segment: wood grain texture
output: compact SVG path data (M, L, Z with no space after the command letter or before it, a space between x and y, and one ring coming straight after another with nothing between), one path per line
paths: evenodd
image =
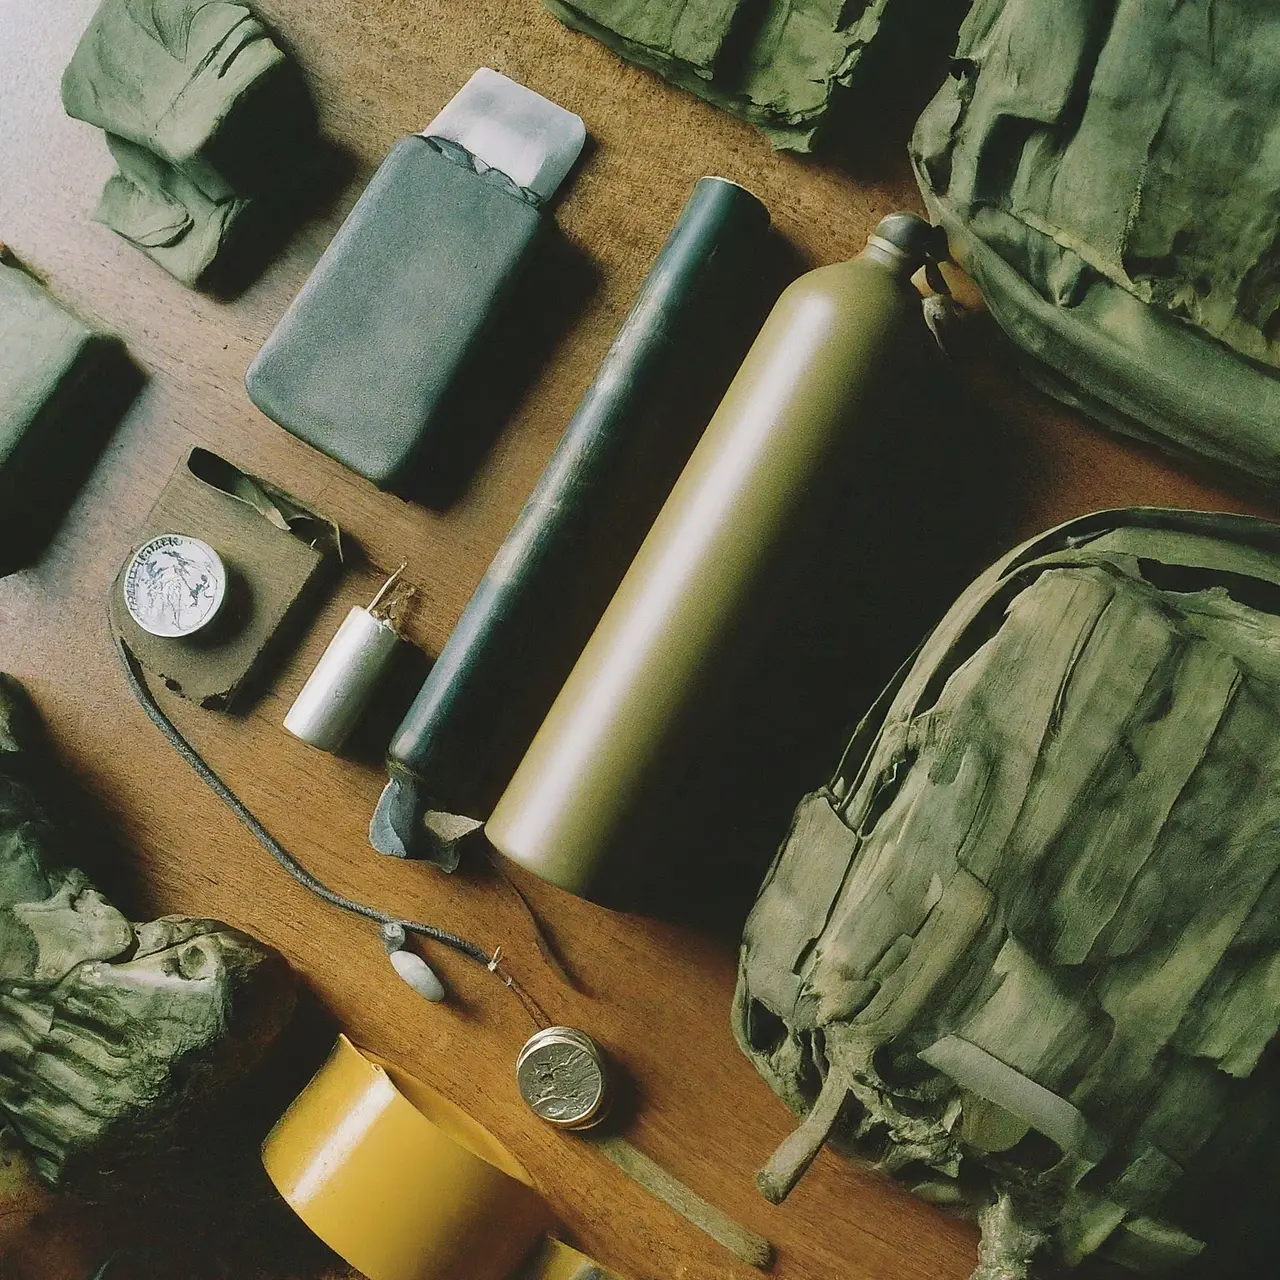
M188 291L89 217L110 164L100 135L61 115L57 82L94 0L0 0L0 237L74 310L124 338L149 380L41 564L0 582L0 666L25 682L101 822L103 851L85 866L137 920L172 911L218 916L280 947L350 1036L421 1076L489 1126L529 1167L580 1246L633 1280L700 1280L753 1274L629 1182L590 1146L546 1129L523 1109L513 1082L513 1058L532 1026L487 973L450 954L431 953L456 1001L430 1008L391 975L375 931L316 902L279 870L175 755L130 700L108 642L104 597L140 521L184 451L199 443L284 486L341 523L372 567L407 560L422 593L414 636L436 653L538 476L697 176L714 172L744 183L767 203L782 234L813 264L852 256L879 215L919 202L907 169L901 121L867 119L875 145L847 169L774 155L759 135L563 29L532 0L269 0L258 6L302 62L320 104L323 132L354 161L355 175L332 207L303 227L255 284L229 304ZM593 142L556 215L594 285L567 333L545 335L549 353L463 497L443 515L385 496L275 427L247 402L242 374L381 157L397 138L422 126L481 63L495 67L583 115ZM698 928L609 914L536 883L526 887L588 995L567 992L538 957L526 916L490 874L442 875L375 856L364 832L383 780L380 767L318 755L280 730L283 714L348 607L368 595L379 574L369 566L351 573L249 714L231 718L167 700L174 718L271 830L336 889L504 947L513 971L554 1018L589 1029L623 1064L641 1103L628 1136L702 1195L778 1245L781 1280L962 1280L976 1259L973 1231L825 1152L786 1204L773 1209L755 1191L751 1175L795 1123L734 1047L727 1024L736 958L734 945ZM1143 449L1110 438L1017 384L997 346L967 366L973 388L1005 423L1003 442L1020 459L1012 495L970 494L975 528L989 529L995 500L1002 544L1091 508L1142 501L1268 511ZM289 1280L347 1273L265 1239L252 1270L221 1253L244 1228L228 1217L225 1241L206 1241L200 1273ZM50 1245L20 1280L73 1280L76 1262ZM113 1218L89 1231L84 1248L105 1251L123 1225ZM902 137L890 148L876 136L895 127Z

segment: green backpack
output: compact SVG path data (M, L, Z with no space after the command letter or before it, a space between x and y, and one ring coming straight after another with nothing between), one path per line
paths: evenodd
M1179 452L1205 456L1269 485L1280 482L1280 101L1280 7L1249 0L1220 0L1212 4L1154 4L1144 0L975 1L962 28L950 75L918 122L910 151L931 217L945 228L953 255L979 286L994 317L1021 350L1026 375L1044 389L1113 427Z
M737 1041L775 1091L805 1120L760 1174L761 1190L780 1201L827 1138L933 1201L980 1218L982 1280L1024 1276L1037 1255L1075 1264L1095 1252L1134 1270L1157 1274L1200 1254L1215 1219L1245 1212L1239 1189L1272 1187L1280 1164L1276 1075L1266 1051L1280 1022L1280 527L1257 518L1134 508L1078 518L1013 550L968 589L859 726L830 784L803 799L745 928L733 1020Z

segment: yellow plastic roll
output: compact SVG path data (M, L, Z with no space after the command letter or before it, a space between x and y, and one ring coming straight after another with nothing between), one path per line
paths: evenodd
M286 1201L317 1236L371 1280L516 1280L573 1280L580 1276L602 1274L588 1258L556 1240L544 1239L555 1218L519 1163L479 1124L417 1079L359 1051L343 1035L329 1058L263 1142L262 1157L267 1173Z

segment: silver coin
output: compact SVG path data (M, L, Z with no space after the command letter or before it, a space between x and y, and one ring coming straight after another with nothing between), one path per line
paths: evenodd
M522 1098L540 1118L563 1128L587 1128L603 1119L608 1109L608 1083L602 1051L588 1036L571 1028L548 1028L532 1037L522 1050L517 1061L517 1082Z
M151 540L138 550L129 561L123 580L124 601L129 614L142 629L155 636L174 638L192 635L212 623L225 599L227 579L225 566L213 548L197 538L176 534L166 534Z

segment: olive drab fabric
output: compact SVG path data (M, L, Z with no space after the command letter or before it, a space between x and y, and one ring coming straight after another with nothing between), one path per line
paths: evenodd
M1138 0L976 0L961 30L950 75L918 122L910 150L929 213L947 232L953 255L979 285L995 318L1026 355L1026 371L1041 387L1117 429L1228 465L1269 486L1280 481L1280 117L1280 8L1247 0L1161 6Z
M806 1120L760 1173L761 1190L781 1200L827 1137L929 1198L980 1218L982 1280L1022 1276L1037 1255L1074 1264L1095 1253L1143 1272L1160 1273L1199 1255L1213 1232L1205 1188L1273 1187L1280 1165L1276 1079L1264 1056L1280 1021L1280 526L1254 518L1135 508L1079 518L1014 550L969 588L861 724L829 785L804 799L745 928L733 1020L739 1044L778 1094Z
M809 152L833 105L862 76L864 56L873 43L883 40L887 28L906 33L922 12L939 10L938 0L872 0L852 6L840 0L770 0L762 5L741 0L543 0L547 7L568 26L592 35L625 58L650 69L717 106L756 124L777 148Z
M314 113L298 71L247 7L222 0L102 0L64 73L61 96L66 113L103 129L118 170L105 185L95 217L137 246L186 285L197 285L224 252L234 232L242 232L250 206L294 167L315 132Z
M168 1155L197 1133L196 1117L246 1079L293 1016L297 985L283 957L247 935L215 920L173 915L143 923L129 921L72 862L90 829L57 822L68 808L68 791L34 706L16 679L0 672L0 1125L12 1130L43 1180L51 1184L120 1188L124 1162Z

